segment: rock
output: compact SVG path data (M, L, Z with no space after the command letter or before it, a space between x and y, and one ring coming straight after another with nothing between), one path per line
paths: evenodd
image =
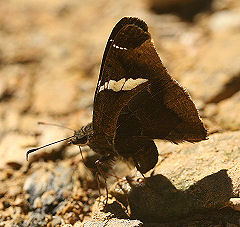
M58 72L60 71L52 72L50 76L48 71L40 73L42 74L36 82L35 84L33 96L33 103L32 107L33 111L40 113L63 114L69 113L69 110L74 108L73 104L76 97L78 91L77 82L77 77L69 77L65 74Z
M49 219L45 216L47 215L36 212L32 212L32 214L31 212L29 216L27 221L26 219L23 224L23 226L47 226L47 224L49 221Z
M24 186L24 190L30 195L29 200L31 209L35 209L39 207L42 212L48 213L48 211L53 211L56 206L62 201L64 200L67 192L72 190L73 186L72 180L73 170L66 166L57 166L55 167L51 164L49 164L47 169L43 168L35 172L26 179ZM37 205L40 204L42 205Z
M123 219L112 218L109 220L101 220L103 221L98 220L88 221L86 222L81 226L86 227L90 227L94 226L99 227L104 226L109 227L113 227L117 226L122 227L139 227L143 226L143 223L141 221L137 220Z
M161 9L163 10L168 8L172 8L174 7L183 5L191 3L195 1L196 0L152 0L151 2L150 0L150 5L156 9Z
M202 100L205 103L215 103L220 101L231 96L235 92L240 89L239 87L239 83L232 83L234 80L239 81L238 77L240 70L239 64L240 58L239 54L240 48L240 33L235 33L235 35L225 35L223 34L214 36L199 52L195 66L190 70L182 74L180 82L187 88L193 97L193 98ZM213 59L217 64L213 63L209 64ZM229 89L225 89L227 85ZM230 83L232 85L229 87Z
M240 27L240 11L236 10L224 10L226 11L215 12L217 13L213 14L208 23L209 23L209 29L213 32L220 32L230 30L239 29Z
M58 216L54 216L53 218L52 225L55 226L63 224L62 223L62 218Z
M239 150L239 139L240 131L233 132L217 133L209 136L209 139L195 144L187 143L176 145L169 143L158 143L159 150L164 150L169 152L167 157L158 164L155 169L155 173L161 174L168 178L174 185L177 189L184 190L188 189L189 187L207 176L225 169L229 171L234 168L237 164L240 158L238 154ZM231 177L232 181L234 180L232 175ZM160 156L161 158L161 151Z
M196 216L204 216L206 212L216 210L211 215L215 217L219 221L223 218L219 214L219 209L221 209L223 214L229 217L229 222L233 222L239 215L222 208L229 206L233 206L232 198L239 198L240 194L240 188L239 181L240 177L239 173L240 167L239 163L240 159L239 154L240 148L238 145L240 141L240 131L211 135L208 141L201 142L196 144L187 144L175 145L167 143L164 148L168 148L169 153L167 158L160 160L150 177L144 179L130 176L115 185L110 192L112 196L114 196L119 207L122 207L121 211L112 211L107 213L107 205L104 210L106 215L116 215L124 211L131 218L140 220L146 223L163 223L161 222L171 223L175 220L181 220L181 218L188 216L184 223L192 223ZM104 215L99 211L98 215ZM101 211L101 206L98 206L100 211ZM235 205L236 209L239 205Z
M238 8L239 4L237 2L230 0L231 1L227 0L214 0L212 3L212 8L215 12L216 14L217 12L218 11L225 10L229 9L234 8ZM235 3L235 7L234 6Z
M0 168L4 168L5 167L9 164L9 165L14 167L18 166L18 168L23 165L26 161L26 157L25 155L26 151L26 147L32 144L36 143L35 138L28 136L17 134L19 133L11 132L13 133L8 133L5 137L4 136L0 142L0 151L1 157L0 164Z
M219 172L206 177L195 184L190 186L188 190L179 190L164 176L160 174L147 178L144 180L127 178L128 185L123 187L131 190L129 191L124 191L120 197L116 196L121 202L124 194L128 194L128 204L132 215L129 217L141 220L145 223L155 222L160 223L165 221L169 222L175 218L175 220L183 218L184 216L188 216L190 213L199 215L199 213L204 212L209 209L216 209L223 208L229 200L231 196L231 180L226 175L225 171ZM120 193L122 185L116 189ZM220 184L222 184L221 188L216 187Z
M31 75L32 72L30 68L24 67L23 65L19 64L15 64L11 65L7 65L4 67L0 69L1 75L3 75L0 79L1 84L0 91L0 97L2 102L5 94L5 98L10 99L14 97L18 99L23 98L27 99L22 101L21 105L25 106L25 102L26 102L30 101L28 99L30 95L28 91L31 85L32 80Z
M92 190L87 186L92 185L91 178L88 171L83 172L84 168L86 169L79 160L75 162L70 160L68 161L61 161L58 165L54 165L54 163L32 163L34 171L25 181L23 189L25 190L28 195L29 209L37 213L49 215L49 223L53 223L61 221L63 223L68 223L73 224L78 221L83 221L86 216L88 216L90 209L96 197L97 191ZM58 218L54 220L56 215Z
M109 199L107 205L106 205L104 200L105 198L104 197L97 200L95 204L93 209L92 220L84 222L82 226L86 227L95 226L106 226L111 227L116 226L125 227L129 226L134 227L143 226L142 222L138 220L130 220L128 216L123 211L123 209L120 203L113 199L113 200ZM102 201L100 200L103 199Z
M27 69L20 65L8 65L6 66L0 70L2 76L0 78L0 99L2 102L4 98L9 99L13 96L17 94L23 94L25 88L25 92L28 87L30 81L30 77L25 75L29 72L28 69Z
M231 97L232 98L226 99L224 100L217 105L217 112L216 119L217 121L223 128L231 130L239 130L240 128L240 121L239 117L240 109L240 91Z
M151 9L156 12L160 14L161 13L175 13L182 17L183 19L192 21L194 17L194 16L203 11L205 11L211 9L211 2L213 1L199 0L152 0L148 0Z

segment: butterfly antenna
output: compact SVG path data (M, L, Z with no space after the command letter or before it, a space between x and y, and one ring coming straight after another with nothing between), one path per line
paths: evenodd
M68 140L74 137L75 136L72 136L70 137L56 141L43 146L42 146L28 150L26 154L26 160L28 161L29 154L41 149L47 147L47 146L51 146L52 145L63 141Z
M47 125L59 127L71 130L72 131L76 131L74 129L61 125L53 123L42 122L38 122L39 125Z

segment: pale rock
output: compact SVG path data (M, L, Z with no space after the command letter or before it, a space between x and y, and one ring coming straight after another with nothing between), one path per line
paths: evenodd
M230 98L224 100L219 103L217 107L217 112L216 119L217 121L223 128L231 130L239 130L240 128L240 117L239 119L240 113L240 91L239 91Z
M26 155L27 147L36 144L36 140L35 138L31 136L21 135L15 132L10 132L12 133L9 133L1 139L0 144L0 151L1 157L0 164L0 168L4 168L8 163L16 163L22 165L26 162Z
M57 115L69 113L74 107L74 101L78 93L77 85L78 81L77 77L73 77L66 75L68 74L58 75L59 71L54 72L56 73L50 72L44 72L37 80L34 87L33 96L32 110L39 113L48 113Z
M236 76L240 71L240 54L239 56L240 48L240 33L236 33L233 35L227 34L217 35L209 40L199 51L195 65L191 70L184 72L181 76L181 82L184 87L186 87L194 99L199 99L206 103L218 101L221 97L218 95L224 96L223 91L225 89L225 85L230 83ZM239 86L237 83L235 86Z
M229 11L231 10L227 10L223 11L220 11L213 14L209 21L209 25L208 23L209 29L213 32L227 32L227 30L229 30L240 29L240 10L235 10Z

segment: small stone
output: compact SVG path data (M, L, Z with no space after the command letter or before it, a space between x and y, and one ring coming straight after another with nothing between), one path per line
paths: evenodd
M14 206L19 206L23 204L24 203L22 198L17 197L16 200L11 204Z
M4 209L4 205L2 201L0 201L0 210L3 210Z
M74 223L73 227L83 227L83 223L80 221L76 221L78 222Z
M17 181L16 182L12 182L12 184L10 188L8 188L8 195L12 197L16 196L17 195L22 193L22 185L19 185Z
M4 187L0 187L0 198L3 197L4 197L4 196L8 191L8 189Z
M33 208L35 209L40 208L42 208L43 205L40 197L38 197L34 200L33 204Z
M63 224L62 223L62 218L58 216L53 216L52 225L55 226Z
M48 219L47 221L45 217L47 216L45 214L41 214L37 212L33 212L31 213L30 214L27 220L25 220L26 225L29 226L46 226L48 222Z

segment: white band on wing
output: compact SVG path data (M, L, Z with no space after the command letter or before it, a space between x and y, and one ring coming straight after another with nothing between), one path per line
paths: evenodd
M99 92L100 92L106 89L107 90L112 90L116 92L123 91L127 91L131 90L135 88L141 84L146 82L149 80L142 78L133 79L131 78L127 80L124 78L122 78L122 79L118 81L112 80L108 81L110 82L105 82L105 84L101 86L100 85Z

